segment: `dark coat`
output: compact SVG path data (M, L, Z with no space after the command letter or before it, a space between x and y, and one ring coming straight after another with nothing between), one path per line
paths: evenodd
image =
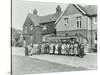
M25 47L25 56L28 56L28 47Z

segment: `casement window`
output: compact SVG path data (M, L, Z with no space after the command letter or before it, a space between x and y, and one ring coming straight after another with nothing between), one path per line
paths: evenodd
M33 30L33 25L30 25L30 30Z
M64 18L65 24L65 26L68 25L68 21L69 19L68 18Z
M27 33L27 27L24 27L24 33Z
M82 22L82 21L81 17L77 17L76 20L77 24L77 28L81 28Z

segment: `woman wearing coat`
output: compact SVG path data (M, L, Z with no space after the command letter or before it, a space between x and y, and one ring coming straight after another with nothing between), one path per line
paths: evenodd
M84 44L79 44L79 57L82 58L83 58L84 54Z
M60 42L58 45L58 55L61 55L62 54L61 49L62 51L62 46Z

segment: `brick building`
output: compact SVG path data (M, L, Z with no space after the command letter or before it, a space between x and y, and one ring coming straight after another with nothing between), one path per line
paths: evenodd
M54 37L56 34L56 38L57 37L61 36L66 37L66 34L71 35L81 34L81 36L87 40L90 48L94 48L95 46L95 44L97 40L97 7L95 5L91 5L83 6L76 4L69 4L67 8L63 11L61 11L61 6L60 8L59 4L55 10L56 12L52 14L50 14L43 16L38 16L36 8L33 12L33 14L28 14L28 15L24 23L23 28L24 33L23 35L27 44L32 43L40 43L45 40L49 37Z
M37 11L35 8L32 15L30 12L27 16L23 26L23 32L24 44L28 45L34 43L41 43L42 39L42 28L39 23L40 21L40 16L37 15Z
M55 23L56 21L60 16L62 12L60 6L58 5L56 9L56 12L48 15L43 16L39 16L37 13L37 12L36 8L33 12L33 14L29 13L27 16L23 26L23 33L24 43L26 43L28 45L34 43L40 43L45 40L47 39L45 38L49 35L52 36L50 35L55 35L56 32L55 27Z
M97 6L93 5L82 6L77 4L78 5L74 4L69 4L69 5L62 14L59 18L55 23L56 23L56 27L57 35L59 36L63 35L63 36L67 34L68 35L72 35L81 34L82 37L87 39L87 41L90 49L91 48L95 48L95 44L97 40Z

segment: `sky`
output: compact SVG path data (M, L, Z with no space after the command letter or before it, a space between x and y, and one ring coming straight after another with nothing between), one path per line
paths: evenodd
M68 5L69 4L59 3L55 3L47 2L43 2L29 1L23 1L13 0L12 3L12 27L14 27L14 28L22 30L22 27L26 18L28 14L29 13L33 13L34 8L37 9L38 13L38 15L43 16L44 15L51 14L56 12L56 9L57 5L60 5L62 9L62 11L65 10Z

